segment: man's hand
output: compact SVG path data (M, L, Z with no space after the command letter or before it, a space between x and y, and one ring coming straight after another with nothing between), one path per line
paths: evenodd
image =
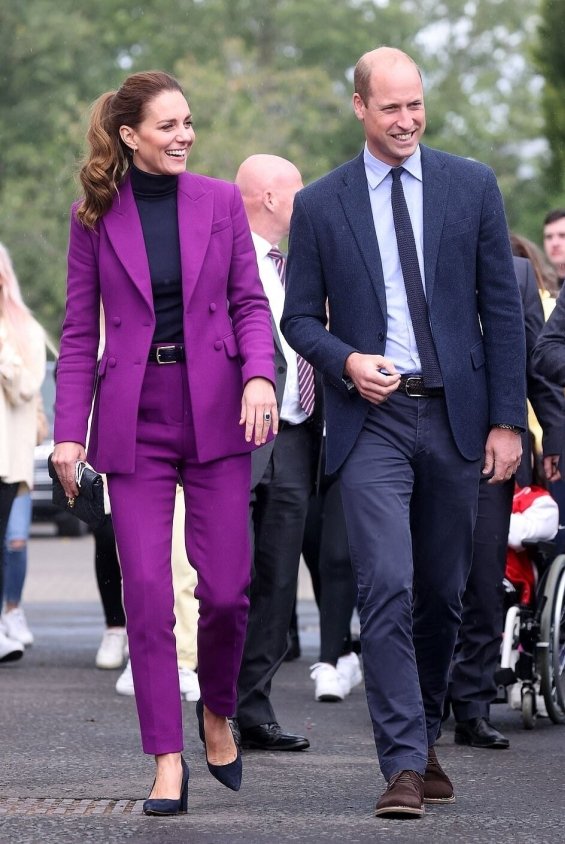
M522 451L521 434L502 428L491 428L485 446L485 460L482 475L493 475L487 482L491 484L503 482L510 479L516 471L520 463Z
M369 355L358 353L352 353L346 360L344 372L353 382L359 394L364 398L374 404L379 404L386 400L398 387L400 376L391 360L379 355Z
M544 472L547 480L552 482L561 479L561 474L559 466L560 460L559 455L547 455L549 456L544 456L543 461Z

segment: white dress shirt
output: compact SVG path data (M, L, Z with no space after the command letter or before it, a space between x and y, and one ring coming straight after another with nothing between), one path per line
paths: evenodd
M272 258L268 257L268 253L275 245L270 243L252 231L253 242L255 247L259 272L265 293L268 299L278 337L287 365L287 371L282 403L280 410L280 418L292 424L299 424L306 420L307 416L300 404L297 365L297 355L287 342L279 329L284 303L284 290L276 267Z

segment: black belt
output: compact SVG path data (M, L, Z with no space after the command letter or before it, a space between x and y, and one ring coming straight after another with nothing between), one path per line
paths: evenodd
M424 384L424 380L422 376L416 375L401 375L398 390L408 396L413 397L436 397L445 395L443 386L426 388Z
M160 365L169 364L185 361L185 350L183 345L161 345L157 346L151 346L148 357L148 362L160 364Z
M278 430L280 431L288 429L298 429L302 427L310 426L313 420L312 415L300 423L292 423L285 420L279 419Z

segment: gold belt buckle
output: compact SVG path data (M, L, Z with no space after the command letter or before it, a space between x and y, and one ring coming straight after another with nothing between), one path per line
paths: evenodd
M405 383L406 394L410 397L425 397L426 394L425 389L423 384L423 380L421 376L407 376Z
M174 364L173 363L177 362L173 360L160 360L160 353L163 351L175 350L174 344L169 346L161 346L156 349L156 362L160 365Z

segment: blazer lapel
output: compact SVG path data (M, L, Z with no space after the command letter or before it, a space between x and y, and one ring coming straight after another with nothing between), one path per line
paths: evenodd
M387 314L386 296L379 248L374 226L363 157L363 152L351 162L346 170L344 177L344 184L338 194L372 283L382 312L385 319Z
M149 306L153 311L153 300L149 267L141 223L133 194L130 178L126 178L120 187L111 209L103 218L103 224L117 256L133 282Z
M424 269L427 302L429 306L432 300L437 260L446 211L450 175L439 158L432 149L421 145L422 161L423 195Z
M214 203L214 195L212 191L204 188L198 178L188 172L179 177L179 183L177 197L183 289L185 306L191 297L199 277L210 238L213 217Z

